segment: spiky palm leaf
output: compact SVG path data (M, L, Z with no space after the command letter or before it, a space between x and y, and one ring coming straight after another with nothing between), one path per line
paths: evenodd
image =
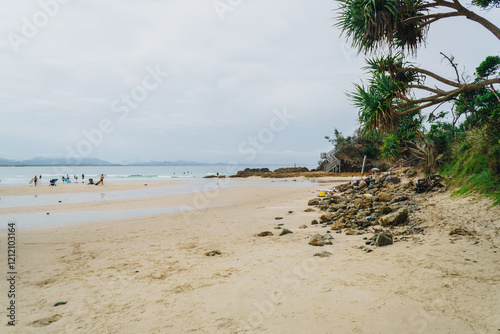
M417 18L428 12L424 9L415 9L424 2L420 0L339 0L340 3L338 11L340 12L336 26L340 28L347 38L351 38L353 47L357 48L359 52L371 52L379 47L388 46L407 50L414 53L419 45L424 41L426 29L419 26L423 22Z

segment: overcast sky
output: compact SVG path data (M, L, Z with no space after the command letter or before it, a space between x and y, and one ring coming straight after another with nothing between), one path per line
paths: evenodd
M357 128L357 111L345 97L345 93L363 78L364 59L350 48L334 24L336 2L328 0L85 0L67 0L13 1L1 0L0 5L0 113L2 127L0 133L0 158L27 159L39 156L62 157L95 157L114 162L137 160L188 160L208 162L230 162L261 164L315 164L321 152L332 148L323 136L332 134L335 127L348 136ZM472 75L476 66L488 55L500 54L500 44L494 36L476 23L464 19L450 18L431 26L427 48L420 52L418 60L422 66L454 78L449 66L441 60L440 51L454 55L458 63ZM496 24L500 24L500 10L483 13Z

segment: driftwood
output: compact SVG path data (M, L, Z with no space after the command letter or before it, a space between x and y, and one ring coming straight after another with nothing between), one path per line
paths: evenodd
M419 179L416 181L415 190L417 193L421 193L430 191L434 189L435 188L442 188L446 187L440 182L445 178L437 174L434 174L429 176L425 178Z

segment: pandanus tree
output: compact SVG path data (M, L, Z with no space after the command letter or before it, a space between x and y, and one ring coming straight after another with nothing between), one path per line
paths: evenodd
M411 114L418 113L423 109L456 99L464 94L500 83L500 75L490 75L470 83L464 81L459 74L454 59L443 54L455 70L456 78L449 79L409 62L405 61L405 54L415 55L419 47L425 42L430 25L439 20L452 17L463 16L480 24L500 40L500 29L489 21L464 7L456 0L451 1L437 0L432 1L412 0L339 0L340 4L337 25L358 51L367 54L385 51L385 55L368 59L366 69L369 73L370 79L367 85L356 85L354 91L348 95L359 109L359 119L364 132L377 131L393 135ZM407 150L426 162L427 169L431 171L436 169L436 152L417 126L414 130L421 142L401 140ZM500 7L500 0L475 0L477 5L484 8ZM442 11L443 7L450 11Z

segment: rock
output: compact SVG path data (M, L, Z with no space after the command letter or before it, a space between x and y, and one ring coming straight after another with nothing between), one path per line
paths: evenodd
M321 201L322 200L315 198L317 199L313 199L309 200L308 205L311 206L320 205Z
M279 226L275 226L277 227L274 227L274 229L281 229L283 228Z
M298 227L301 229L306 229L307 227L308 226L304 224Z
M407 195L401 195L394 197L391 201L391 203L394 203L408 200L409 199Z
M320 219L323 223L326 222L330 221L332 219L333 215L331 214L323 214L320 218Z
M378 195L378 200L381 202L390 202L392 199L392 195L390 193L384 192L380 192Z
M376 246L384 246L388 245L393 244L393 237L391 234L387 233L379 233L376 238L374 244Z
M337 221L331 226L331 230L338 230L342 229L345 225L345 224L339 221Z
M408 215L408 209L406 208L400 208L400 209L394 212L388 214L379 218L379 224L382 226L389 226L399 225L401 224L407 219Z
M476 234L476 232L474 231L468 231L467 229L463 228L457 228L451 231L450 231L449 235L455 235L468 236L472 236Z
M380 215L385 215L391 213L392 211L390 207L386 205L381 205L380 207L375 210L375 214L376 213Z
M360 181L359 182L358 189L361 190L367 187L369 185L365 182L367 181L362 180Z
M58 306L67 304L67 302L58 302L54 304L54 307L57 307Z
M323 239L326 240L332 240L334 239L332 235L328 233L327 232L324 236L323 234Z
M279 220L283 219L283 217L275 217L275 220Z
M295 212L293 211L288 211L289 214L293 214Z
M309 208L305 210L303 211L305 212L314 212L314 209L310 208Z
M316 234L310 239L309 244L309 245L318 246L324 246L326 242L326 241L322 235L318 234Z
M346 235L361 235L364 234L360 231L352 230L350 230L346 232Z
M332 253L326 251L322 251L324 252L315 253L314 256L323 257L328 257L332 255Z
M399 184L401 182L400 178L399 178L395 176L389 175L385 180L386 183L395 184Z
M221 255L222 254L221 251L217 250L213 250L213 251L206 252L205 254L206 256L210 256Z
M316 220L312 220L311 225L316 225L320 223Z
M285 228L285 229L282 230L280 234L280 236L293 233L293 232Z
M256 235L260 237L269 236L273 236L273 233L270 231L266 231L262 232L260 232L260 233Z
M366 246L361 246L358 248L368 253L373 251L372 249Z

